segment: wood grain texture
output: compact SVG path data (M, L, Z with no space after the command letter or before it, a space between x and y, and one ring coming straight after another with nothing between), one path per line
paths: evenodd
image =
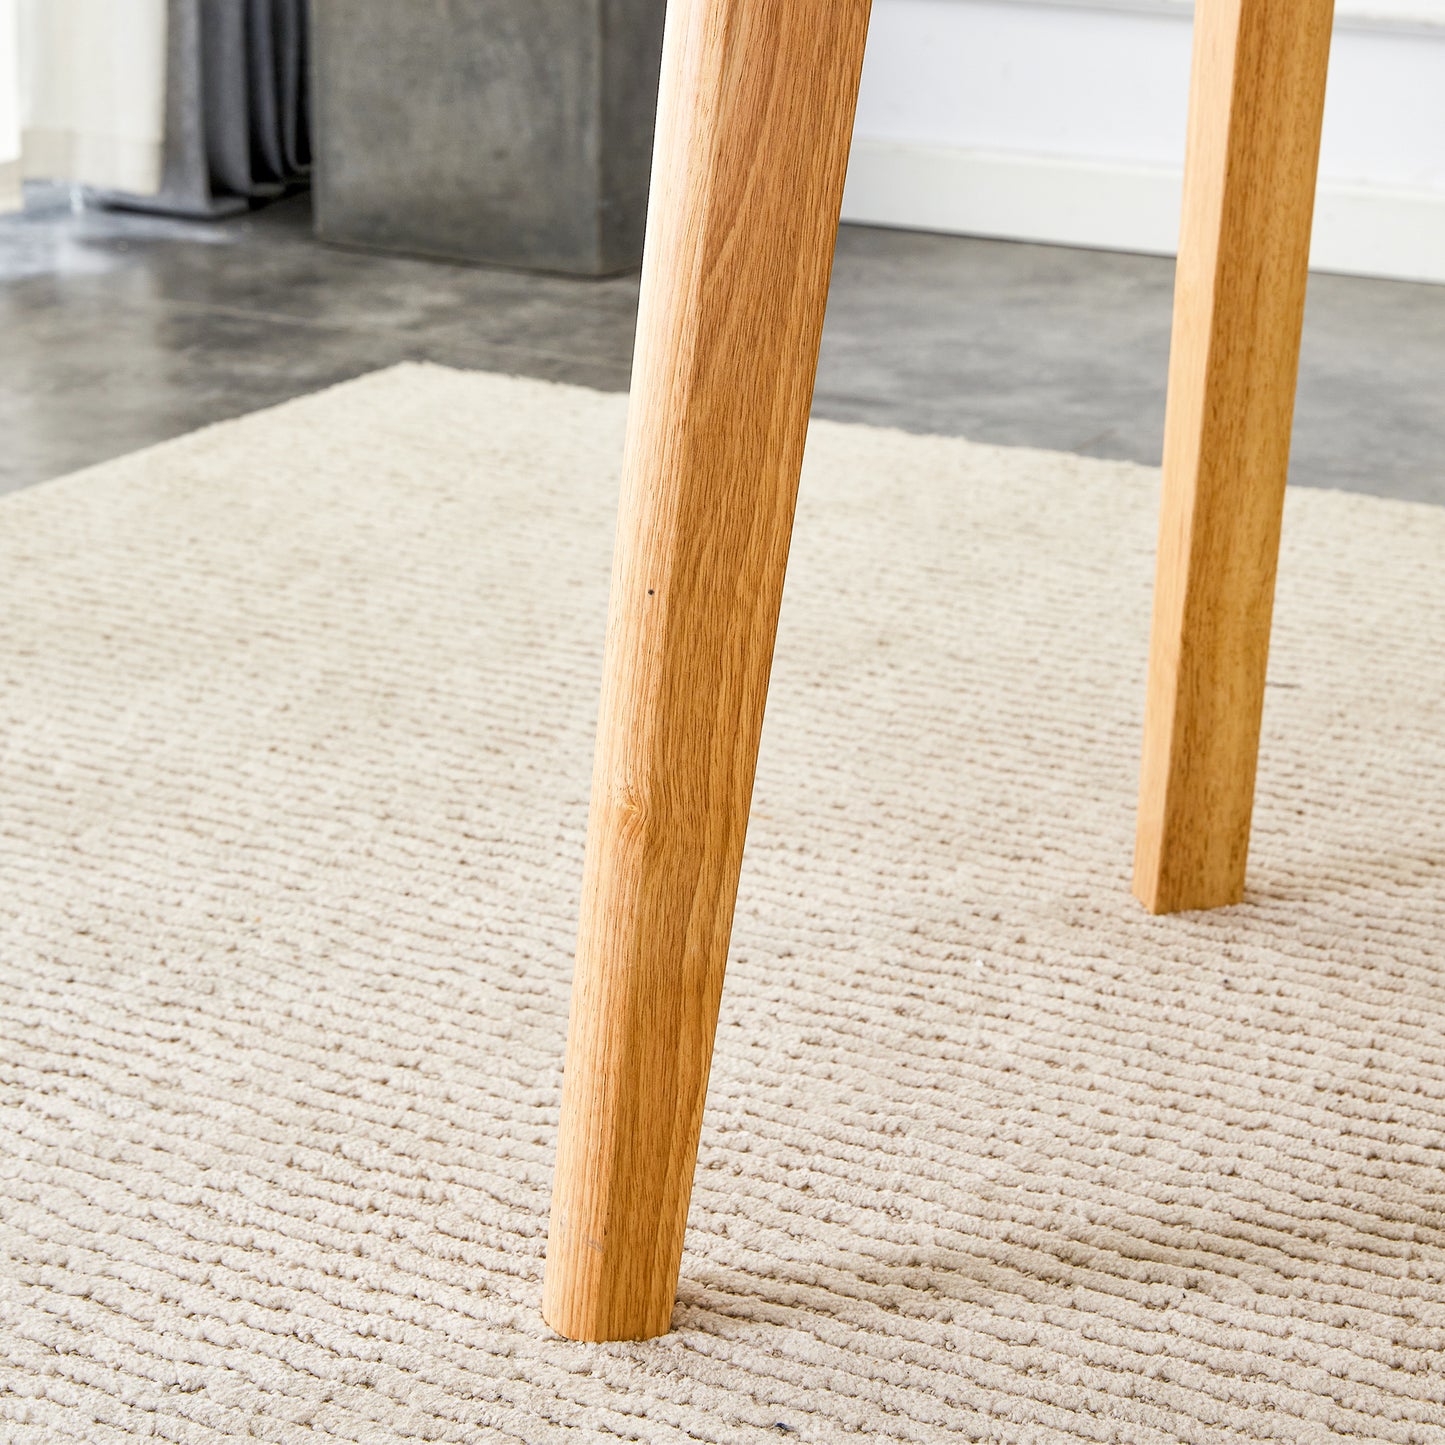
M645 1338L667 1331L670 1322L735 899L868 20L869 0L672 0L668 14L652 193L612 590L543 1307L546 1320L563 1335L586 1340Z
M1163 494L1135 863L1135 893L1155 913L1236 903L1243 893L1295 389L1333 0L1200 0L1196 18L1182 230L1177 273L1163 467Z

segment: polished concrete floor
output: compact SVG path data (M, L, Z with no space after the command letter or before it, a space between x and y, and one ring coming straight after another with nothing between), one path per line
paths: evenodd
M407 358L527 374L618 390L626 389L637 293L636 277L584 282L324 248L314 242L304 195L226 224L184 223L122 213L70 212L59 192L39 192L26 213L0 221L0 491L27 485ZM816 415L1153 463L1159 461L1172 277L1170 260L845 226L840 239L815 405ZM1315 275L1310 284L1292 468L1293 482L1445 503L1445 288Z

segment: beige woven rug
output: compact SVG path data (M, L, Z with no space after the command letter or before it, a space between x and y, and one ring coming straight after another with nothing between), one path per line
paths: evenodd
M533 382L403 366L0 502L0 996L3 1126L0 1438L9 1441L805 1441L1436 1442L1445 1428L1445 511L1316 492L1291 496L1249 902L1225 913L1154 920L1129 899L1127 877L1156 509L1156 476L1145 468L820 423L813 431L674 1334L646 1345L574 1346L549 1334L537 1308L624 399Z

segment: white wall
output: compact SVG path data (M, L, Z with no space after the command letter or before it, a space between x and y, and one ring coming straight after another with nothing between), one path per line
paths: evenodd
M0 0L0 212L21 208L21 176L67 180L142 194L159 187L163 158L166 20L166 0Z
M875 0L844 219L911 227L1170 254L1176 246L1192 26L1188 0ZM1337 0L1312 263L1320 269L1445 282L1445 0Z
M21 203L18 38L18 13L16 0L0 0L0 212L17 209Z
M166 23L166 0L20 0L20 96L25 174L149 194L159 188L163 159Z

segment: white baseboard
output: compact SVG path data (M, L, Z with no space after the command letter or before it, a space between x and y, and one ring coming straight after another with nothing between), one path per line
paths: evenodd
M1176 253L1182 176L1166 168L873 140L861 136L854 141L842 219L860 223L1164 255ZM1348 186L1325 181L1318 192L1311 258L1313 270L1445 284L1445 193Z
M22 168L26 178L70 181L109 190L124 191L139 195L154 195L160 188L164 159L162 142L133 136L55 127L27 127L22 134Z
M0 161L0 214L12 211L17 211L23 208L23 199L20 164L18 160Z
M1437 37L1445 30L1445 9L1440 0L1335 0L1333 23L1336 30L1367 32L1414 33ZM1018 0L1018 3L1063 8L1170 16L1191 20L1195 7L1194 0Z

